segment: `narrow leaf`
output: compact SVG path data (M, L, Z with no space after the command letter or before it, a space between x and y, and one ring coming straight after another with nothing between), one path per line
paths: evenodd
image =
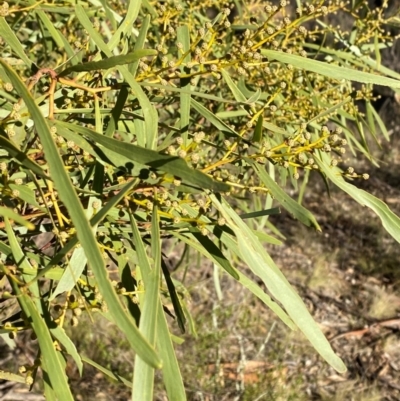
M83 247L77 247L74 251L66 269L56 288L48 300L52 301L58 295L71 290L75 286L76 282L80 277L86 265L87 261Z
M345 181L341 174L339 169L329 166L328 159L326 155L321 154L321 160L315 158L320 168L333 183L349 195L360 204L369 208L381 219L383 226L386 230L396 241L400 243L400 218L394 214L384 202L365 191Z
M200 103L199 103L195 100L193 98L191 103L193 108L208 121L217 128L217 129L226 134L230 134L232 136L238 136L240 135L227 124L224 122L213 113L206 108Z
M16 222L23 226L27 227L28 229L32 230L35 228L34 224L26 220L18 214L13 211L13 210L6 207L0 206L0 216L7 218Z
M253 140L254 143L260 143L263 137L263 117L264 116L260 115L257 120L257 123L254 131Z
M172 279L171 278L169 270L163 259L162 259L161 264L162 270L171 300L179 327L182 333L185 333L185 327L186 319L177 293Z
M100 144L113 151L135 162L159 169L182 179L187 184L206 189L209 189L220 192L224 192L229 190L229 185L215 181L201 171L190 168L186 162L181 158L162 154L150 149L145 149L133 144L119 141L115 139L106 137L87 128L69 123L58 121L56 125L68 128L88 137L96 143Z
M386 126L379 114L375 109L374 106L371 105L370 110L375 118L376 122L377 122L382 133L386 140L389 141L390 139L389 134L387 130Z
M159 301L157 317L157 333L156 342L157 348L163 361L162 373L168 397L169 400L180 401L186 401L186 393L182 377L177 359L172 342L165 315L163 311L161 301Z
M4 370L0 371L0 380L6 380L21 383L26 384L26 380L23 376L9 372L3 371Z
M221 69L221 73L225 81L232 93L236 101L244 103L248 101L246 97L239 88L233 81L230 75L225 69Z
M256 218L257 217L272 215L276 214L280 214L281 212L280 208L275 207L277 208L266 209L268 210L262 210L254 212L247 213L243 213L239 215L242 219Z
M100 365L91 359L85 356L82 356L82 360L86 363L87 363L94 367L101 372L112 379L122 383L127 386L127 387L132 388L132 386L131 382L117 374L117 373L113 372L106 368Z
M160 311L159 304L160 300L159 295L159 287L161 264L161 244L157 208L156 203L153 208L152 217L152 226L151 230L152 238L152 249L154 265L152 270L143 275L143 279L145 291L144 297L141 307L141 314L139 328L141 332L151 345L155 345L158 319L157 316ZM136 356L135 363L133 383L132 400L153 401L154 383L154 368L145 363L139 356ZM149 265L148 257L145 252L144 245L141 238L137 238L135 245L142 250L137 253L139 266Z
M144 57L149 56L153 56L157 54L157 50L147 49L142 49L123 55L109 57L99 61L87 62L82 64L78 64L65 69L58 76L60 77L68 75L74 72L87 72L97 70L103 70L110 69L116 66L132 63Z
M312 213L290 197L269 175L264 168L255 163L250 161L257 174L274 197L283 207L291 213L293 217L297 219L307 226L311 226L315 227L318 231L322 231L320 227Z
M49 179L48 177L41 167L34 161L30 159L25 153L21 151L10 141L6 138L0 134L0 147L5 150L21 165L29 169L36 174L43 178Z
M221 203L213 193L210 197L212 202L219 212L223 215L230 227L235 233L237 239L238 247L237 251L242 259L255 274L262 279L272 296L282 304L288 314L308 339L317 351L335 370L342 373L346 371L346 367L342 361L333 351L329 343L316 323L311 316L303 302L265 250L262 245L243 221L225 201Z
M180 78L180 87L187 91L180 93L180 124L181 134L183 137L183 143L186 148L188 139L188 132L190 117L191 98L190 89L191 87L190 82L190 78ZM178 41L182 44L182 51L188 53L183 61L186 63L190 62L191 58L190 53L190 34L188 25L181 25L177 30L177 37ZM187 67L181 66L181 72L183 73L191 71Z
M112 52L116 46L118 46L120 42L122 37L127 36L131 36L127 34L132 32L133 25L137 18L141 7L141 0L128 1L128 8L124 17L117 30L113 35L108 45L108 46Z
M77 350L75 345L65 332L63 328L54 323L50 328L51 335L59 342L68 354L72 357L76 364L78 369L79 374L82 375L83 367L82 359Z
M6 44L10 46L12 51L29 67L31 68L32 62L27 56L24 49L21 44L14 32L10 27L4 17L0 17L0 36Z
M63 48L64 47L64 43L62 39L60 34L56 28L53 23L44 11L39 9L35 9L34 11L41 21L49 33L49 35L54 41L59 48ZM29 3L33 6L37 5L35 0L29 0Z
M150 26L151 19L150 15L148 15L142 20L142 25L139 32L138 38L137 38L135 43L134 50L137 51L143 49L146 41L147 35L148 30ZM136 61L133 63L128 67L131 74L135 77L139 63L140 62Z
M204 245L198 242L192 234L181 235L181 234L175 232L172 234L189 245L207 258L215 263L248 289L271 309L288 327L294 330L297 329L295 325L279 305L271 299L271 297L262 290L259 285L255 283L238 270L234 268L221 252L216 252L213 250L209 251ZM230 249L234 248L237 249L238 247L237 243L228 236L223 234L221 237L221 241ZM230 273L234 271L234 276Z
M349 80L364 83L371 83L371 84L387 86L394 88L400 88L400 80L397 80L379 75L373 74L358 70L340 66L302 57L297 55L289 54L272 50L262 49L261 53L269 58L273 60L277 60L284 63L291 64L296 68L307 70L321 75L340 80Z

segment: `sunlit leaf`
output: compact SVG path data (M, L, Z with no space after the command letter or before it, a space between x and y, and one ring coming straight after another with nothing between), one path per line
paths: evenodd
M336 65L295 55L273 50L262 49L261 53L271 59L280 61L284 63L290 64L297 68L306 70L335 79L342 80L347 80L378 85L388 86L394 88L400 88L400 80L389 78L383 76Z
M149 56L153 56L157 54L156 50L146 49L141 49L124 55L116 56L109 57L99 61L87 62L82 64L78 64L70 67L64 70L57 75L60 77L68 75L74 72L86 72L98 70L103 70L112 68L116 66L128 64L132 63L144 57Z

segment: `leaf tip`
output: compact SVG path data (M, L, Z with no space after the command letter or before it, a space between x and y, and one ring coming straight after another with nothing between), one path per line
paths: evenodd
M339 358L338 357L338 361L337 361L331 365L337 372L342 374L347 372L347 368L343 361Z

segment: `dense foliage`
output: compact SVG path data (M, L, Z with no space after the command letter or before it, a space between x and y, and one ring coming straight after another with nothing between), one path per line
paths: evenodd
M312 1L296 6L283 0L276 5L255 0L222 5L220 1L120 1L38 2L30 1L3 3L0 10L1 59L0 160L1 177L0 236L2 300L8 304L0 329L8 342L27 329L38 344L38 356L33 365L25 365L7 377L31 384L43 376L46 399L73 400L65 371L66 355L71 355L81 372L84 360L64 330L64 324L78 325L81 314L101 313L125 333L136 355L132 400L151 400L155 369L161 368L169 400L185 400L185 391L174 352L173 342L166 316L173 314L172 327L185 331L190 320L184 284L176 279L161 246L166 244L183 255L190 249L205 256L261 299L292 329L300 329L324 359L341 373L346 369L334 352L302 302L263 247L263 242L280 244L279 232L267 219L284 208L311 229L321 230L315 218L301 203L310 174L319 174L328 187L333 183L363 205L373 209L391 235L400 242L400 221L382 201L357 188L356 182L369 177L349 164L348 153L354 158L366 157L376 165L369 144L389 136L374 106L374 84L400 89L399 75L381 65L381 51L394 43L389 29L399 18L385 7L371 9L366 1ZM352 26L350 31L331 25L330 16L337 13ZM269 294L263 292L242 267L244 262L265 284ZM288 195L288 186L299 192L297 201Z

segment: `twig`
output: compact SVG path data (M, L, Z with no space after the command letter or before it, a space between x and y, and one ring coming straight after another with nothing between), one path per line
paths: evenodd
M371 324L371 325L363 329L354 330L342 333L331 338L330 341L336 340L341 338L345 338L353 336L354 337L361 337L366 334L375 329L380 327L387 328L394 330L400 330L400 321L399 317L394 319L389 319Z

